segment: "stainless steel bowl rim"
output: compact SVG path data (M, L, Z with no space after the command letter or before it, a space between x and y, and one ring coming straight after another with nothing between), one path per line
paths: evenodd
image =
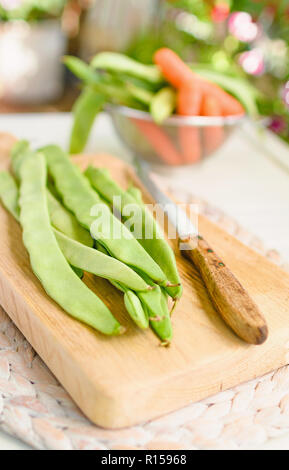
M211 117L207 116L182 116L174 115L170 117L162 123L162 125L175 126L177 127L182 126L195 126L199 127L216 126L231 126L235 125L245 119L246 115L242 114L243 115L235 115L222 117L222 116ZM148 121L154 122L151 116L148 112L124 106L114 106L110 105L105 109L111 114L119 114L129 118Z

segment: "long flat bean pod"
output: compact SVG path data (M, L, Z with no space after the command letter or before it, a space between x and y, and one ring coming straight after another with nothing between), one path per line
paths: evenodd
M149 321L151 326L151 327L164 344L169 344L173 335L172 325L168 308L167 295L161 287L154 284L147 276L143 275L145 282L154 287L153 291L132 293L123 284L111 280L110 282L117 288L128 295L124 297L126 308L131 317L137 323L143 324L142 328L146 328ZM96 248L104 253L107 253L104 247L96 241ZM139 301L138 303L135 298L136 295Z
M126 290L124 294L124 300L125 306L131 317L134 321L140 328L144 329L148 328L149 324L149 321L147 316L137 295L131 290Z
M75 217L64 208L62 208L60 203L54 199L52 195L47 191L48 206L51 224L55 227L54 232L61 250L65 257L79 277L83 277L83 270L104 278L121 282L128 288L138 291L142 291L151 290L144 280L133 270L123 263L115 259L92 248L90 242L87 246L86 240L79 236L78 228L71 230L71 220L68 218L68 223L64 223L66 214ZM11 175L7 172L0 172L0 198L3 204L12 214L18 221L19 217L19 205L18 207L19 192L15 181ZM56 210L60 211L61 217L57 217L54 221L50 214ZM88 236L90 233L83 229ZM80 230L83 227L79 226ZM53 206L51 208L51 201Z
M122 262L110 256L92 248L86 246L72 239L56 230L54 232L61 250L70 264L91 273L109 280L114 280L120 282L126 286L126 287L136 291L146 291L151 290L150 286L134 271Z
M93 57L91 62L91 66L96 69L101 69L108 70L114 72L123 73L137 77L150 82L158 84L164 81L162 74L156 66L152 65L146 65L139 62L123 54L114 52L102 52Z
M20 213L19 202L19 190L15 180L10 173L6 171L2 171L0 174L0 199L5 208L13 215L15 219L19 222ZM82 278L84 273L81 269L73 266L71 267L77 275L78 277Z
M47 190L47 197L49 214L51 223L55 228L64 233L69 237L91 247L93 246L93 240L88 231L80 225L74 215L65 208L63 206L55 197L50 190ZM31 155L36 155L29 147L29 143L26 141L20 141L15 144L11 154L12 162L12 167L15 174L19 179L20 168L24 160ZM14 182L14 190L16 185L11 176L10 179L11 191L12 189L12 182Z
M15 181L8 171L2 171L0 174L0 198L5 208L18 220L20 213L18 202L19 195L18 188Z
M151 327L159 338L165 343L163 344L169 344L172 339L173 333L170 315L168 307L167 295L160 286L155 286L154 290L147 292L141 292L137 293L138 296L146 313L149 318ZM144 278L148 284L150 281L144 275Z
M70 140L70 153L80 153L84 148L87 142L89 134L96 116L101 110L106 100L104 96L89 87L86 87L76 101L73 107L74 120Z
M68 237L79 242L89 247L93 247L93 240L88 230L81 226L78 222L74 215L63 206L53 195L48 189L47 191L47 197L49 214L52 225L58 230L63 233Z
M90 181L92 185L99 193L103 197L109 202L115 205L119 203L121 205L117 208L124 216L124 210L126 206L136 204L140 205L142 212L142 234L138 241L162 269L166 276L170 284L177 285L174 287L166 287L167 291L172 297L177 298L181 296L182 290L180 283L180 279L176 264L175 257L173 251L166 241L163 233L150 211L146 208L144 204L140 204L138 200L133 198L132 195L122 189L109 175L108 171L92 167L88 167L85 174ZM147 226L151 228L150 238L146 237ZM115 196L120 197L113 199Z
M102 333L110 335L117 335L122 333L123 329L105 305L77 276L72 270L61 252L50 224L46 195L46 168L44 156L40 153L36 159L34 155L29 156L23 162L20 169L20 220L23 230L23 242L29 254L32 270L39 279L47 293L69 314L79 320L91 326Z
M127 311L131 318L136 324L139 328L143 329L147 329L149 325L149 321L148 316L137 294L132 290L127 288L122 284L116 281L110 281L112 285L124 293L124 303Z
M63 151L58 146L48 146L42 149L47 161L50 174L54 177L55 182L57 189L62 195L64 203L75 215L77 219L83 226L91 231L92 235L102 243L110 254L114 257L134 268L136 268L148 275L150 278L159 283L166 283L166 277L159 266L143 248L124 225L101 203L100 199L86 178ZM91 215L91 209L96 206L102 208L105 228L98 226L96 231L94 228L95 217ZM113 236L115 232L119 236Z
M112 77L106 77L94 70L87 64L77 57L67 56L64 60L65 65L74 73L74 75L84 82L88 86L100 94L107 100L113 103L136 107L137 107L137 103L134 98L131 92L127 89L125 85Z
M147 315L141 303L141 302L136 293L129 289L125 285L118 281L110 279L110 283L119 290L124 293L124 301L126 309L133 321L142 329L148 328L149 324L149 320ZM104 255L110 256L106 250L100 243L96 242L96 247L100 252L106 254Z
M174 110L175 110L177 98L176 97L176 92L170 87L164 87L155 94L152 98L150 102L150 112L154 120L158 124L160 124L173 114Z
M166 341L171 338L171 327L169 319L167 318L167 303L164 295L160 298L161 291L159 287L154 286L155 292L148 295L140 295L127 287L135 288L140 287L139 278L144 286L148 285L135 272L130 270L129 276L125 278L124 284L115 280L110 279L111 284L124 293L124 302L127 310L132 319L140 328L144 329L148 327L149 320L148 315L151 319L151 324L157 335L164 341ZM61 249L67 260L83 266L86 271L94 273L101 276L104 272L98 269L99 263L99 255L106 256L105 263L105 270L112 274L117 280L122 281L125 274L122 269L122 275L118 278L115 268L116 263L123 264L108 255L103 245L97 244L98 248L102 253L83 246L67 237L54 229L54 233ZM18 188L14 179L8 172L0 172L0 198L8 211L12 213L17 220L19 219L19 205L18 207L19 193ZM128 279L131 275L131 272L138 278L137 283L128 284ZM82 279L83 274L82 270L71 265L71 267L78 276ZM152 321L152 317L159 317L163 319L156 324ZM87 263L87 253L89 251L89 262ZM128 270L130 269L125 265L122 265ZM88 267L92 265L92 268Z
M24 140L20 140L15 143L11 151L11 160L13 172L16 178L19 179L19 174L22 163L27 156L32 154L32 152L30 149L30 145L28 141Z

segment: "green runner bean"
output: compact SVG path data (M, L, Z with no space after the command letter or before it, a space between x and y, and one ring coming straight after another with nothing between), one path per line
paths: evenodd
M126 193L133 197L136 202L141 204L143 203L142 198L141 190L138 188L132 185L126 191Z
M146 65L139 62L123 54L114 52L102 52L93 57L91 62L91 66L96 69L102 69L114 72L123 73L134 76L153 83L159 84L164 81L161 71L157 67L153 65Z
M80 225L74 215L63 206L52 194L48 189L47 194L48 207L51 224L58 230L63 233L70 238L89 247L93 247L93 240L89 232L85 228Z
M30 149L30 145L28 141L24 140L21 140L15 143L11 151L11 160L13 172L16 178L19 179L19 174L22 163L26 157L32 153Z
M145 321L144 316L150 323L151 328L153 329L155 333L162 341L166 345L170 344L173 334L169 310L168 309L167 294L163 289L156 285L146 276L142 275L145 281L155 288L151 291L147 292L137 292L136 294L140 301L142 306L143 314L139 309L134 313L127 309L133 320L136 315L144 321ZM127 292L127 288L120 283L114 281L110 281L114 286L123 292ZM104 247L97 242L96 243L96 248L104 253L107 253Z
M71 266L72 270L74 271L77 276L81 279L83 278L84 274L83 270L79 268L72 265Z
M73 72L75 76L82 80L85 84L90 86L94 90L103 96L107 100L117 104L121 104L133 107L137 105L131 93L125 85L112 77L106 77L94 70L84 62L76 57L68 56L64 60L65 65Z
M137 279L138 275L132 270L123 283L110 279L110 281L113 285L124 293L124 300L126 308L131 317L138 326L143 329L148 327L148 315L150 315L151 323L153 328L163 341L167 341L171 328L167 325L168 320L164 319L167 311L167 301L163 294L161 299L160 297L161 291L159 286L154 286L154 294L142 295L146 292L136 293L127 288L137 289L136 282L129 284L127 279L131 277L132 272ZM70 239L66 236L54 229L54 233L62 252L67 260L73 262L77 265L82 265L85 270L96 274L102 276L103 272L95 267L99 267L99 255L106 256L105 263L108 273L113 272L115 277L120 281L123 280L124 274L122 273L120 277L116 276L117 272L115 268L115 263L122 264L108 255L104 247L97 243L97 247L101 252L96 251L81 245L79 250L79 243ZM16 183L12 176L7 171L0 173L0 198L5 206L14 216L18 220L19 211L18 202L19 195ZM78 276L82 279L83 274L82 270L71 265L71 267ZM91 270L88 264L91 266L91 259L87 264L87 253L95 262ZM153 318L163 318L158 324L153 324ZM144 286L147 286L144 280L141 280ZM126 265L122 265L128 270L130 269Z
M154 120L158 124L160 124L173 114L176 106L176 92L170 87L164 87L155 94L152 98L150 102L150 112Z
M107 279L120 282L126 287L136 291L150 291L151 287L134 271L122 262L110 256L92 248L86 246L76 241L71 239L59 231L55 230L54 232L61 250L69 263L88 272Z
M127 310L134 321L140 328L144 329L148 328L149 324L148 318L137 295L131 290L127 290L124 294L124 302Z
M84 148L88 139L88 137L94 121L97 115L101 110L106 100L103 96L92 89L88 87L86 87L78 98L73 107L74 120L70 140L70 153L80 153Z
M72 163L68 156L57 146L48 146L42 149L47 161L50 173L54 178L57 189L62 195L64 203L75 215L78 221L86 228L90 230L94 238L98 239L105 247L112 256L134 268L138 269L146 274L158 283L166 283L166 277L161 269L158 265L143 248L133 236L129 230L120 222L100 200L96 192L94 191L89 182L76 166ZM91 209L96 206L102 209L103 221L102 228L99 223L96 229L94 224L96 218L91 215ZM116 232L117 236L113 236Z
M154 290L147 292L141 292L137 293L138 296L146 313L149 318L151 327L157 335L165 344L169 344L172 338L173 334L171 321L168 307L167 296L163 289L159 286L155 286ZM145 276L143 276L145 281L149 284L150 280Z
M92 167L88 167L85 173L92 185L101 196L105 198L109 203L120 204L117 208L123 215L125 206L138 203L142 210L141 216L142 230L141 237L137 240L151 256L161 268L165 274L170 284L175 285L166 287L168 293L174 298L179 298L182 292L182 288L180 284L180 279L176 264L175 257L173 251L164 238L164 234L150 211L146 208L144 204L135 199L127 192L122 189L109 175L108 171ZM150 237L145 237L149 226L151 230ZM118 197L113 200L114 196L120 196Z
M137 86L131 83L127 83L127 88L133 97L134 98L139 101L143 104L149 106L152 101L154 94L150 91Z
M133 270L123 263L115 259L92 248L90 242L86 247L85 240L79 234L77 226L71 230L71 221L69 218L67 223L63 223L66 215L74 217L47 191L47 198L51 224L54 226L54 233L61 250L65 257L79 277L83 277L83 270L107 279L112 279L121 282L127 287L137 291L142 291L151 290L151 287ZM19 217L19 205L18 207L19 192L15 181L11 175L7 172L0 172L0 198L5 206L18 221ZM50 215L58 210L62 216L54 219ZM79 228L89 235L89 233L79 225Z
M4 171L0 173L0 199L5 208L13 215L15 219L19 222L20 211L19 206L19 191L16 182L12 176L9 172ZM71 267L78 276L78 277L82 278L84 274L82 270L76 267L72 266Z
M2 171L0 174L0 198L5 208L19 221L20 210L19 212L18 199L19 195L18 188L14 179L10 174L10 173L6 171Z
M23 240L30 257L32 269L42 284L47 293L51 297L69 314L79 320L108 335L120 335L124 330L105 305L74 273L65 259L58 245L50 223L47 205L46 190L46 168L44 156L40 153L37 158L32 154L23 161L20 170L20 220L23 230Z
M124 301L126 309L132 319L140 328L144 329L148 328L149 324L148 316L146 314L139 299L135 293L120 282L116 281L117 280L110 279L110 283L119 290L124 293ZM104 255L110 256L106 250L100 243L96 242L96 247L100 252L106 254Z

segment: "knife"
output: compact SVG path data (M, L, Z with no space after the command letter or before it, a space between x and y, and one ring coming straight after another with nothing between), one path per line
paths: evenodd
M145 162L135 157L134 166L139 177L142 182L155 201L161 206L169 221L176 230L178 239L178 245L182 255L191 261L198 270L205 285L209 296L215 308L229 327L241 338L248 343L253 344L262 344L268 338L268 329L266 321L259 309L248 293L229 269L210 246L204 238L198 232L197 228L188 217L185 211L160 190L151 178L149 174L149 165Z

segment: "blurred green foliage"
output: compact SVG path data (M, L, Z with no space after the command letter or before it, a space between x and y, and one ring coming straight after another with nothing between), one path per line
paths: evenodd
M11 0L13 1L5 0L0 0L0 20L3 21L22 20L29 21L35 21L51 17L56 17L60 16L67 1L68 0Z
M247 109L251 110L251 115L257 115L256 111L272 120L272 129L289 142L289 0L283 0L173 0L163 1L163 10L158 21L151 31L144 35L135 38L127 52L132 56L146 63L152 62L153 53L157 48L165 46L173 49L185 60L192 63L195 68L206 70L207 76L216 77L220 85L233 84L232 94L241 85L242 96L248 95L248 104ZM258 26L258 33L254 40L243 40L231 32L229 26L231 15L237 12L245 12L251 15L251 21ZM242 58L250 55L252 51L260 52L260 58L259 70L253 71L242 63ZM284 98L284 91L288 90L287 99Z

